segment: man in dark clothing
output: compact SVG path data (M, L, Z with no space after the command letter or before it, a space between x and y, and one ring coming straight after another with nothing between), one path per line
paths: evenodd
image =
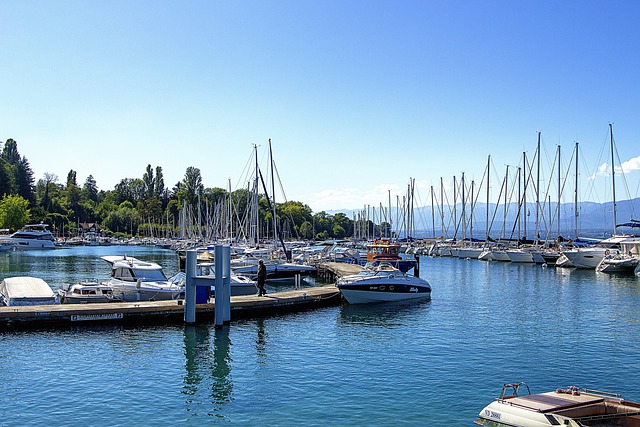
M266 294L264 287L266 279L266 268L262 260L259 260L258 267L257 279L258 291L258 296L262 296Z

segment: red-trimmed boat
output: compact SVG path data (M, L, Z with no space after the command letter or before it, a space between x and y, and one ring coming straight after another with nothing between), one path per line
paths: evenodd
M367 262L375 266L379 265L382 262L387 262L399 270L403 273L406 273L417 265L417 260L413 259L405 259L400 256L400 245L392 242L388 239L376 239L373 243L366 245L367 251Z

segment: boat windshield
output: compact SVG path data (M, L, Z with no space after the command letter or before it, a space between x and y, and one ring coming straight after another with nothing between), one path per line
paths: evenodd
M168 281L162 270L144 270L143 271L139 270L135 271L135 276L143 281Z

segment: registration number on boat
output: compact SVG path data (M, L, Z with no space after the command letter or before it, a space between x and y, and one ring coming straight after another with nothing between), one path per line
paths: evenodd
M123 319L123 313L110 313L108 314L102 314L80 315L71 315L71 321L75 322L76 321L87 321L104 320Z
M484 413L486 418L496 419L499 420L501 419L501 413L496 412L486 409L485 409Z

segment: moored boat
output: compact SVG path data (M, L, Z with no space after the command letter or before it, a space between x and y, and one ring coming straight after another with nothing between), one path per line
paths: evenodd
M389 263L394 267L405 273L416 266L417 262L415 259L405 259L400 256L400 245L393 243L388 239L378 239L366 246L367 250L367 262L376 265L383 262Z
M358 274L341 277L336 281L336 285L346 300L352 304L398 301L411 299L430 298L431 294L431 286L426 280L405 274L388 263L385 262L364 270Z
M576 427L585 426L611 426L634 427L640 426L640 403L625 400L619 395L611 393L585 389L572 386L567 388L539 394L531 394L529 387L523 382L504 384L500 397L485 407L479 414L479 418L475 423L485 426L500 427L504 426L517 427L535 427L565 425Z
M96 279L85 279L78 283L72 284L64 283L58 291L58 294L61 304L86 303L98 303L117 302L122 300L114 296L113 287Z
M48 229L46 224L29 224L31 225L26 225L20 230L12 234L10 238L19 250L32 250L55 249L55 238L52 233Z
M43 279L25 276L19 277L9 277L0 281L0 303L7 306L21 306L44 305L51 305L56 303L55 295L52 289Z
M114 297L118 298L124 301L143 301L166 300L179 299L184 293L184 281L168 279L164 273L161 266L156 263L147 261L142 261L132 257L122 256L104 256L100 258L111 264L112 272L109 280L107 284L112 287Z

